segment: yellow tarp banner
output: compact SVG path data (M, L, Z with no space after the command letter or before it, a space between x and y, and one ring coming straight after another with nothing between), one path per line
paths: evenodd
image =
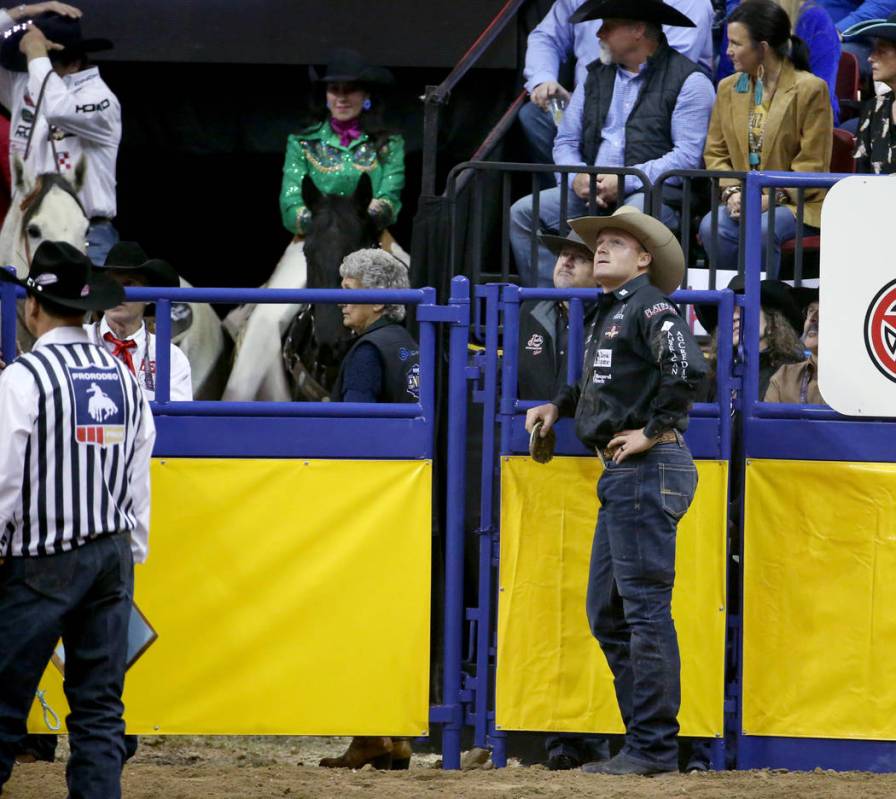
M893 678L896 643L896 464L804 461L749 460L746 468L744 584L743 731L751 735L896 740L896 683Z
M598 508L596 483L602 468L597 458L561 457L541 466L527 457L502 457L501 532L496 724L502 730L623 733L610 670L587 624L585 601L590 555ZM694 502L678 527L673 616L677 627L682 661L682 709L679 717L682 735L708 737L722 734L725 631L725 541L727 481L727 461L698 461L699 484Z
M147 563L136 568L136 602L160 636L127 674L124 699L129 733L204 734L422 735L428 729L430 632L431 464L426 461L164 459L153 461L150 551ZM41 682L50 704L62 718L67 711L58 670L51 664ZM36 703L29 722L32 731L47 732Z

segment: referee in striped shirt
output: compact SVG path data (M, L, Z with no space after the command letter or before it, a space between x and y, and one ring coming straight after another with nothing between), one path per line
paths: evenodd
M132 374L104 349L90 343L82 325L85 310L105 310L123 302L123 291L117 283L92 271L90 260L67 243L43 242L35 253L27 279L17 282L26 289L25 323L37 340L31 353L20 356L0 374L0 693L0 790L8 779L38 683L60 636L67 651L64 686L71 712L67 719L71 750L67 768L68 795L74 799L115 799L120 796L120 776L125 753L122 703L128 624L133 594L133 562L145 559L148 541L149 467L155 429L149 408ZM15 280L8 272L0 269L0 279Z

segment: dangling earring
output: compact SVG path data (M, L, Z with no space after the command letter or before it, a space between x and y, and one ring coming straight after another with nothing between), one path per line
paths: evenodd
M754 101L756 106L762 105L764 90L763 79L765 74L764 65L760 64L758 68L754 93Z
M368 97L363 101L362 106L363 110L368 111L372 108L372 102L370 98Z

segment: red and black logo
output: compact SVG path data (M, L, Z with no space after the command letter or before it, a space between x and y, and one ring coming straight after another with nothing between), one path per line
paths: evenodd
M864 334L866 348L876 368L890 380L896 382L896 279L882 288L870 303L865 319Z

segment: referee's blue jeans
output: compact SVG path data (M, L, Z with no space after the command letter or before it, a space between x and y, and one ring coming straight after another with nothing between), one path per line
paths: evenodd
M120 777L125 754L122 694L127 646L127 631L133 596L133 562L127 533L98 538L66 553L34 558L7 558L0 567L0 788L8 780L38 684L60 636L64 643L66 656L64 689L71 711L66 720L71 748L66 774L70 799L119 799Z
M597 485L600 508L592 549L586 607L589 623L613 673L618 705L627 730L623 751L635 759L667 769L677 769L680 692L680 659L676 632L671 613L671 602L674 579L677 524L694 498L698 474L684 441L658 444L645 453L630 457L618 465L609 461Z

